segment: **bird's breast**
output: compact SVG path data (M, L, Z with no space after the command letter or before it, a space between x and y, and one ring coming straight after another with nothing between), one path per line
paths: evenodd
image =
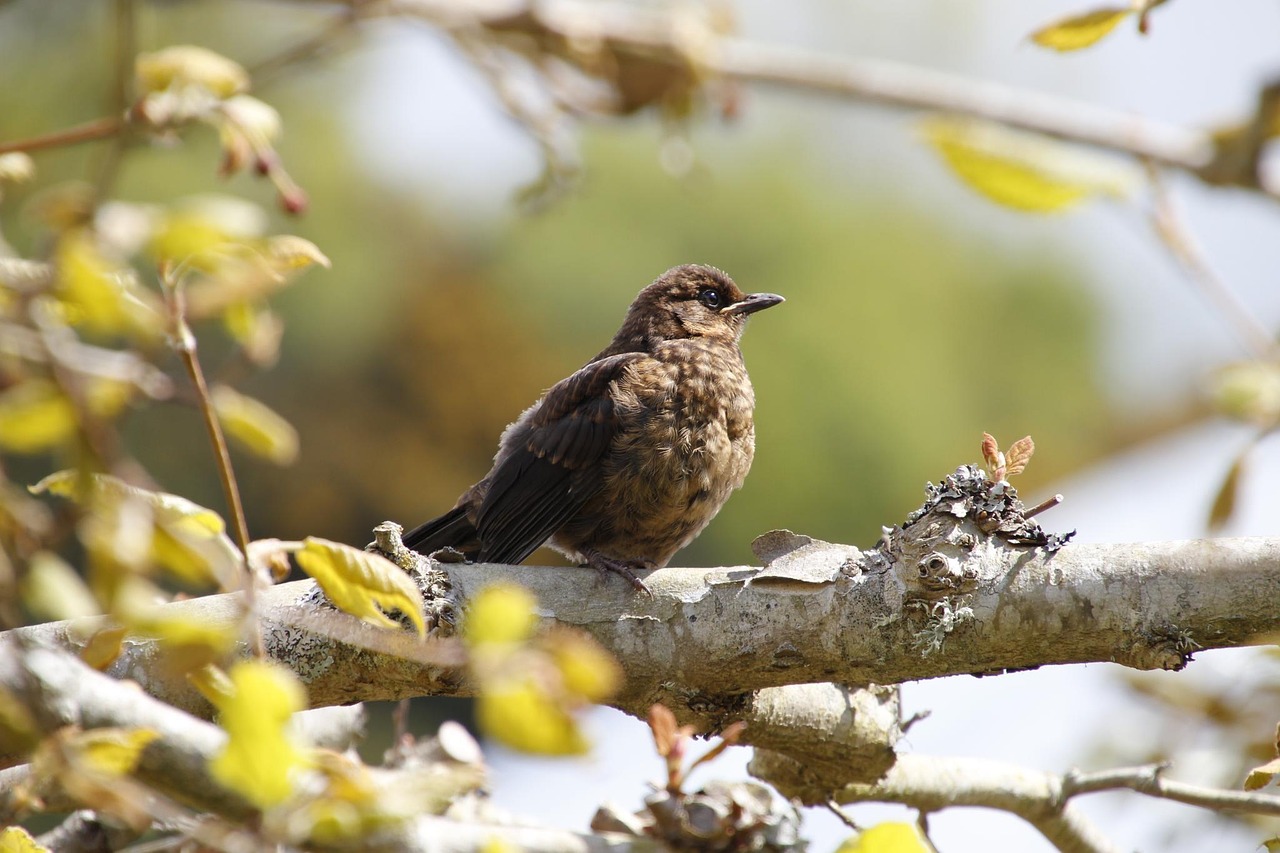
M626 541L626 548L662 563L706 526L734 490L742 485L754 457L753 391L738 349L681 343L628 370L618 382L614 398L621 429L606 461L605 486L601 498L610 505L607 513L619 542ZM642 541L647 533L657 534L649 545Z

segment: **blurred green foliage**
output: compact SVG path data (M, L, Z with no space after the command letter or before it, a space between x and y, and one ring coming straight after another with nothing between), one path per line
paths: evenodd
M652 134L619 124L592 130L585 142L589 176L581 190L540 216L464 227L363 167L380 152L354 149L343 128L354 97L348 59L309 62L254 91L281 111L286 129L281 154L313 202L303 220L271 225L312 239L333 259L333 271L315 271L274 301L288 323L278 367L239 385L290 418L302 434L302 459L283 471L243 456L236 457L254 536L322 536L362 545L372 524L388 516L412 525L451 506L458 493L486 471L501 428L545 390L609 340L634 293L669 266L694 261L722 266L746 289L781 292L789 303L753 321L743 345L758 397L756 465L743 490L677 563L748 563L751 538L777 526L865 546L919 503L923 483L977 458L980 434L990 430L1006 444L1029 431L1041 449L1020 486L1033 499L1037 485L1106 452L1108 415L1097 381L1093 307L1067 262L1042 246L1001 246L929 209L825 173L800 136L753 151L749 137L730 137L738 153L731 164L705 164L681 181L662 172ZM110 100L108 14L100 3L16 3L0 11L0 63L5 79L30 81L0 90L0 140L43 132L102 115ZM308 8L265 6L260 26L245 34L242 13L206 4L140 5L140 50L194 40L251 65L303 34L319 14ZM197 130L176 147L131 150L113 192L125 200L162 202L187 193L226 191L272 206L271 188L248 177L219 181L214 135ZM222 502L195 412L171 404L133 417L129 436L136 453L166 488L218 509ZM40 154L38 183L93 176L105 144ZM4 233L25 252L40 252L40 233L20 211L34 193L13 194L3 206ZM225 344L217 327L198 329L208 369L217 376Z

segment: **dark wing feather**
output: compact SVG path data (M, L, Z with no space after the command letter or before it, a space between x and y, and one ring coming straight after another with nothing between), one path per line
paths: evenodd
M513 444L490 473L484 499L476 514L476 529L482 545L477 560L517 564L531 554L600 490L603 477L599 464L619 426L610 386L627 366L647 357L640 353L623 353L593 362L551 388L523 428L509 436Z
M424 523L404 534L402 540L406 546L428 556L444 547L451 547L461 551L473 550L476 545L476 530L467 517L467 506L460 506L437 518Z

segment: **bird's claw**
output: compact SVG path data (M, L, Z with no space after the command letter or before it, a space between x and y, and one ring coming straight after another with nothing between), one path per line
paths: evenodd
M590 552L585 555L588 565L603 573L605 572L617 574L626 579L635 590L642 592L652 598L653 594L646 584L635 574L635 570L649 570L655 568L652 561L642 559L630 560L623 560L612 558L596 552Z

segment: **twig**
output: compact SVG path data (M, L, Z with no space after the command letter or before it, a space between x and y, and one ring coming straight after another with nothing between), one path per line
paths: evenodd
M172 345L177 351L197 392L200 408L213 448L225 499L245 566L244 585L244 606L248 616L251 648L256 658L266 657L256 603L256 575L253 562L250 558L250 539L240 494L225 437L211 398L197 354L196 340L185 320L181 284L174 271L166 267L159 272L170 317Z
M1193 283L1230 323L1241 342L1256 358L1265 359L1275 354L1276 341L1270 332L1261 324L1228 286L1211 269L1190 232L1184 225L1160 172L1154 163L1147 160L1145 164L1151 186L1153 208L1150 216L1155 232Z
M855 832L862 832L861 826L854 821L851 815L838 803L834 800L828 800L825 804L828 810L840 820L846 827Z
M1063 494L1055 494L1039 504L1027 510L1023 514L1023 518L1031 518L1061 504L1064 500Z
M957 113L1158 162L1163 165L1194 172L1208 164L1213 148L1203 133L1064 98L889 61L828 55L797 48L761 44L735 38L724 38L702 65L706 70L745 81L761 82L844 97L884 106Z
M957 113L1147 160L1193 174L1208 183L1245 186L1280 198L1280 187L1272 186L1258 172L1223 175L1216 163L1216 148L1211 134L1065 98L890 61L836 55L720 35L710 24L687 15L674 15L626 4L567 0L538 4L507 0L389 0L378 7L382 14L420 17L447 31L482 28L499 35L511 34L532 37L542 49L574 64L572 45L591 43L602 53L611 51L681 68L703 76L772 85L888 107Z
M115 45L113 90L110 114L117 116L125 115L131 101L132 84L136 52L136 9L134 0L115 0ZM131 135L127 124L122 124L104 153L94 188L95 206L109 195L118 172Z
M0 154L19 151L29 153L35 151L106 139L118 134L125 123L124 118L108 116L31 138L9 142L0 142Z
M1200 786L1168 779L1163 776L1164 764L1128 768L1119 768L1090 773L1069 772L1062 777L1063 798L1080 794L1114 790L1130 790L1152 797L1171 800L1216 811L1235 811L1263 815L1280 815L1280 795L1237 791Z
M323 53L333 46L339 37L347 33L362 16L363 5L357 3L341 11L312 35L248 67L247 69L256 86L261 86L273 76L291 66L309 59Z

